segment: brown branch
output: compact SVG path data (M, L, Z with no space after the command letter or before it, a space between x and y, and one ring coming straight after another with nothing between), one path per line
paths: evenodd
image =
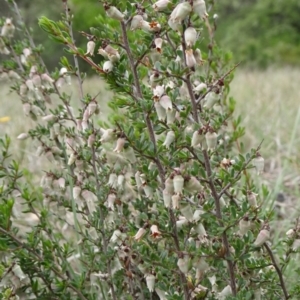
M207 174L212 195L215 201L216 210L216 214L219 222L220 227L224 227L224 223L223 223L221 210L220 199L215 187L212 176L212 172L209 158L208 154L206 150L203 150L203 154L205 163L205 167ZM222 235L223 244L225 248L226 253L228 270L230 277L230 285L234 296L236 295L237 291L235 279L234 265L231 259L230 249L228 240L226 232L224 231Z
M82 80L80 72L78 59L76 55L74 54L73 56L74 60L75 68L76 66L76 71L75 73L78 80L78 84L80 93L81 100L84 97L82 83L83 83ZM72 23L69 13L68 1L66 0L67 1L63 1L65 7L65 11L66 19L71 40L73 45L75 45L75 42L73 34Z
M144 98L143 97L138 75L137 71L137 67L134 60L130 47L127 34L126 27L126 25L122 20L121 25L122 33L124 45L129 61L131 69L133 74L134 84L136 91L137 97L140 99ZM149 132L150 138L152 142L154 148L154 152L157 153L156 140L152 124L148 113L144 112L144 118ZM165 174L164 169L159 159L157 157L156 162L156 164L158 168L161 179L163 183L165 179Z
M271 259L272 263L275 268L279 278L281 287L283 291L284 295L284 299L286 300L290 298L290 297L287 291L283 277L283 275L278 265L271 249L267 244L268 243L264 243L264 246L268 253Z
M126 28L126 24L123 22L121 22L121 26L123 39L125 48L127 53L133 76L137 97L142 100L143 97L139 80L137 71L130 47L127 35ZM169 209L169 213L172 225L173 225L173 235L176 248L179 253L180 250L180 245L177 231L176 222L175 216L172 210L173 209ZM153 128L149 115L144 111L144 117L146 122L150 137L154 147L154 151L157 152L156 145L156 141ZM180 276L181 282L186 300L190 299L189 298L189 291L187 286L187 282L184 274L180 271ZM163 167L158 157L156 159L156 164L158 168L160 176L162 183L160 184L164 187L165 176L165 172Z
M234 180L234 181L237 180L240 175L244 172L246 167L249 165L253 158L254 157L250 157L246 162L241 170L235 175ZM225 192L236 182L231 182L227 184L220 192L218 196L219 198L220 199ZM263 140L259 145L256 150L256 152L260 150Z
M198 104L200 103L202 99L204 99L207 94L213 90L213 88L218 86L220 82L221 81L222 81L231 73L239 66L241 62L240 62L235 65L228 71L222 76L213 83L202 96L197 99L196 102Z

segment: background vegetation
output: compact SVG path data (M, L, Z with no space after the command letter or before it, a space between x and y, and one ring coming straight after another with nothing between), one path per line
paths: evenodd
M296 0L283 1L279 0L225 0L223 1L207 1L211 7L210 15L218 14L217 24L216 39L223 49L232 50L235 61L242 61L243 65L247 66L264 68L270 65L300 65L300 25L299 21L300 9L300 2ZM41 31L37 24L37 19L43 15L56 20L62 11L62 0L57 0L51 1L51 6L47 0L32 1L26 0L16 1L22 10L26 24L30 25L38 43L43 44L45 50L43 57L50 69L59 59L62 54L61 47L50 41L45 33ZM103 12L102 6L95 0L71 0L71 12L74 13L74 32L76 43L84 48L86 43L86 38L79 33L79 29L88 32L89 28L98 26L97 16ZM1 11L0 16L6 16L11 14L5 1L0 0L1 6ZM203 45L209 45L208 37L204 36L204 41ZM82 68L87 67L83 63Z

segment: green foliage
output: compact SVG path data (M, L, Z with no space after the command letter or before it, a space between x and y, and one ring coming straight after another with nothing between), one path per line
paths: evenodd
M243 149L240 140L246 130L241 125L241 117L234 117L235 100L228 97L234 68L231 54L221 49L214 41L215 27L211 27L203 2L193 1L193 11L189 2L167 4L165 12L159 13L150 5L132 4L125 1L103 4L105 13L97 17L98 23L91 31L81 33L90 40L84 49L79 47L73 36L72 18L65 0L65 13L59 22L43 16L39 18L39 25L48 35L51 40L58 43L74 56L74 67L68 57L60 57L60 68L51 73L47 69L31 36L25 31L24 43L14 40L10 34L3 34L3 45L10 50L3 71L22 101L24 115L37 124L27 133L20 134L17 139L30 139L36 145L37 156L43 156L50 161L38 186L33 185L27 170L22 171L17 161L9 155L10 138L0 139L1 150L0 163L0 248L3 253L0 263L2 298L71 299L247 299L263 297L267 299L287 299L298 296L298 282L288 287L289 274L284 273L293 255L299 251L299 223L288 233L283 247L272 244L271 222L274 216L272 211L264 208L264 199L270 194L265 186L261 186L259 174L264 168L264 160L259 153L260 145L255 149ZM83 90L84 75L80 71L78 60L82 60L100 79L105 80L114 93L110 106L113 112L108 123L102 120L100 99ZM198 31L207 31L211 46L207 50L204 41L196 36ZM79 91L75 96L61 90L68 83ZM58 98L59 104L50 103L54 95ZM15 11L19 13L16 3L12 1ZM140 21L135 24L133 17L138 17ZM275 258L276 250L280 259Z

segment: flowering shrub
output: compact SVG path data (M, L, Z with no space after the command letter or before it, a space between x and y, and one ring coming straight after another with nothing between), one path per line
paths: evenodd
M61 21L56 22L43 17L39 18L39 25L54 42L61 43L74 58L74 65L65 57L61 57L60 68L50 73L41 58L40 51L25 26L15 2L9 1L16 14L19 26L10 19L3 20L0 43L1 53L7 56L2 69L2 76L11 81L13 90L19 95L23 105L24 117L36 121L36 128L18 135L18 139L32 139L38 156L45 156L52 165L46 170L39 187L30 185L23 176L18 164L9 155L10 136L1 139L0 173L1 181L0 233L1 261L0 268L2 299L254 299L286 299L299 296L299 284L290 284L288 293L284 272L293 254L300 246L298 223L288 232L281 261L273 253L270 226L272 215L269 210L262 210L264 195L257 183L264 168L264 161L257 148L244 155L240 141L245 131L240 125L241 119L234 119L234 100L227 97L234 67L230 65L229 56L218 48L214 40L217 16L211 17L203 0L174 3L167 0L160 0L153 4L135 2L102 3L107 15L98 17L99 28L91 28L89 32L82 32L87 38L87 49L76 48L72 31L72 13L64 0L65 13ZM111 112L107 123L101 114L103 100L108 96L103 92L98 95L85 94L83 87L84 75L80 73L77 62L82 58L115 93L109 103ZM62 92L62 85L71 84L79 93L72 96ZM25 34L20 41L14 38L15 27ZM56 94L61 103L53 107L51 100ZM99 55L102 59L101 64L94 63L93 58ZM202 35L202 31L208 31L209 45Z

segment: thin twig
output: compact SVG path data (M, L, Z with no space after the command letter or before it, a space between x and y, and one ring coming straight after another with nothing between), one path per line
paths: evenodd
M144 98L143 97L136 66L134 60L130 47L127 35L126 26L124 22L122 20L121 25L122 33L124 44L131 68L133 74L134 84L136 91L137 97L140 99ZM155 154L157 152L156 141L156 140L152 124L148 113L144 112L144 116L145 120L154 149ZM162 182L164 182L165 174L164 169L159 159L157 157L156 162L160 176Z
M206 150L203 150L204 159L205 163L205 167L207 174L212 195L215 201L216 210L216 214L219 222L220 227L224 227L221 210L220 199L215 187L212 176L212 172L209 158L208 154ZM230 277L230 285L234 296L236 295L237 291L235 279L235 275L233 262L232 262L230 253L229 244L225 230L222 235L222 238L226 253L227 260L227 264Z
M289 299L290 296L289 295L286 288L282 273L277 263L272 251L268 245L269 244L265 243L264 246L268 253L270 257L274 267L275 267L277 273L280 281L280 284L284 294L284 298L285 300Z
M79 67L79 63L78 60L77 55L73 55L76 71L75 73L78 80L78 83L80 94L81 99L83 99L84 95L83 93L82 80ZM68 26L69 32L71 39L73 45L75 45L75 42L73 34L72 23L71 18L69 14L69 10L68 3L67 1L64 1L65 11L66 19Z
M197 99L196 102L198 104L200 103L202 99L204 99L207 94L212 91L214 87L217 87L220 83L221 82L230 74L239 66L241 62L240 62L236 64L228 71L222 76L218 79L211 85L209 87L206 92Z
M130 47L127 35L126 28L126 24L123 22L121 22L121 26L124 45L126 50L129 61L133 75L134 83L136 91L137 97L141 100L143 97L137 71ZM173 209L169 209L169 213L171 221L173 228L173 235L176 248L179 253L180 250L180 245L177 231L176 222L175 216L172 210ZM154 151L157 152L156 145L156 141L154 132L152 124L150 119L149 114L144 112L144 115L146 123L152 143L153 143ZM180 273L180 277L183 288L185 299L188 300L189 298L189 292L185 276L181 271ZM156 159L156 164L158 168L160 176L162 183L160 184L164 187L165 176L165 172L163 167L158 157Z
M234 180L233 180L224 187L220 192L218 196L219 198L220 199L225 192L233 185L240 175L244 172L245 168L249 165L253 158L254 157L250 157L245 163L242 169L235 175ZM256 150L256 152L260 150L263 140L259 145Z
M96 185L98 193L102 190L101 189L100 183L98 179L98 174L96 166L96 157L95 148L96 147L92 146L92 166L94 174L94 176L96 181ZM107 270L110 277L110 281L109 283L111 290L112 298L115 300L117 299L112 281L112 274L111 263L109 259L107 262ZM101 231L103 243L103 249L104 253L107 253L107 243L106 238L103 232ZM100 207L100 219L103 224L104 219L104 215L101 206Z

